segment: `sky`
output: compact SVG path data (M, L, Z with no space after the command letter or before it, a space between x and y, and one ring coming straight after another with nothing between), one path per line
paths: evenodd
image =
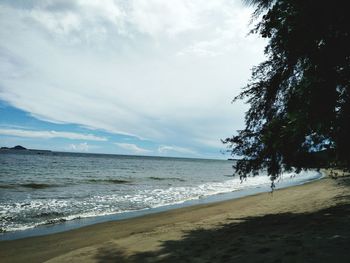
M241 102L230 103L249 80L252 67L263 60L264 40L249 34L252 8L244 5L241 0L175 0L35 0L1 0L0 8L0 146L22 145L28 148L45 149L60 151L207 158L228 158L221 153L227 148L219 140L231 136L244 127L244 116L247 106Z

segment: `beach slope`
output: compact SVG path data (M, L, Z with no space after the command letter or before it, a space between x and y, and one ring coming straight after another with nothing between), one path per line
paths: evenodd
M103 223L52 235L0 242L0 254L1 262L191 262L329 262L350 262L350 190L350 177L342 177L335 180L328 177L314 182L269 193L264 193L233 200L210 204L188 207L126 220Z

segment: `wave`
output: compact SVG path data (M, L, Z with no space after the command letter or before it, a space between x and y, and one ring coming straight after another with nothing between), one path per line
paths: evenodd
M87 182L92 183L104 183L121 184L128 184L132 183L132 181L120 179L91 179L87 180Z
M164 180L169 180L174 181L185 182L186 180L181 178L173 177L164 178L162 177L156 177L152 176L147 178L150 178L148 179L161 181Z
M41 189L53 187L57 187L58 185L53 184L39 183L28 183L26 184L20 184L17 186L28 188L37 189Z
M56 219L52 219L48 220L41 224L36 225L38 226L43 225L51 225L56 224L63 223L67 221L67 219L63 218L58 218Z
M37 183L25 183L23 184L0 184L0 189L13 189L19 187L29 188L36 189L41 189L53 187L57 187L60 186L55 184Z
M10 185L2 184L0 185L0 189L11 189L17 187L15 185L11 185L10 183Z
M46 217L51 217L55 216L57 217L65 215L63 214L65 213L58 212L52 211L54 212L43 212L36 215L35 217L39 218Z

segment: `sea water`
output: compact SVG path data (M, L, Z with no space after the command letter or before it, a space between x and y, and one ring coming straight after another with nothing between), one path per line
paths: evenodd
M251 190L260 188L269 189L271 182L268 176L262 172L259 176L251 177L242 182L239 177L233 176L233 161L223 160L130 156L112 155L44 152L40 154L26 152L15 153L0 153L0 231L2 236L41 226L64 224L71 221L117 214L124 214L137 211L147 211L159 207L168 207L172 205L185 203L194 200L205 200L220 194L239 192L241 197ZM303 183L320 177L319 172L309 171L296 176L292 173L283 175L277 187Z

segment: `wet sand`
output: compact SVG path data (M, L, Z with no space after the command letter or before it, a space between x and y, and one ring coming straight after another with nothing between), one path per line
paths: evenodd
M121 221L102 223L52 235L0 242L0 262L168 262L330 262L350 262L350 177L342 177L335 179L326 178L303 185L275 191L273 194L265 193L217 203L193 206Z

